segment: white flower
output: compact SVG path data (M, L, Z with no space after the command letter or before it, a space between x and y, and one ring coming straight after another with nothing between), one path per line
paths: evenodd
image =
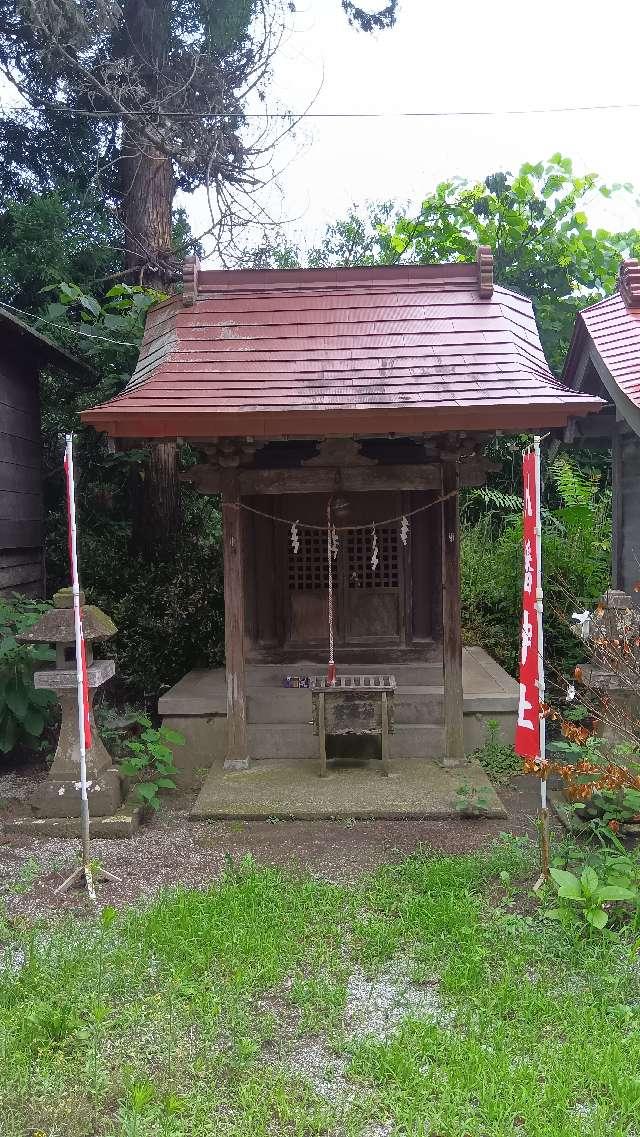
M578 623L577 631L581 639L588 639L590 631L590 626L591 614L586 609L583 613L572 613L572 619Z

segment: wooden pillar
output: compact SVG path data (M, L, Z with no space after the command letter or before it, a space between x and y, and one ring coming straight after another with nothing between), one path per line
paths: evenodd
M442 495L454 494L443 501L441 509L442 529L442 608L443 642L445 764L452 767L465 762L464 739L460 578L459 489L460 480L458 453L446 454L442 455Z
M238 506L240 500L237 467L222 470L223 544L225 623L225 656L227 699L227 744L224 768L238 770L249 768L249 761L246 713L246 691L244 649L244 603L242 537L243 528L241 511Z
M612 440L612 588L624 590L623 553L624 529L622 487L623 477L621 423L616 422Z

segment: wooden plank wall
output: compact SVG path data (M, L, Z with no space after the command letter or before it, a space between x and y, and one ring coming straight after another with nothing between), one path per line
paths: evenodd
M0 595L9 596L13 591L32 596L42 595L43 587L41 456L40 410L37 361L24 358L25 347L18 349L13 340L2 335L0 339Z
M640 579L640 438L634 434L618 434L614 441L613 464L614 501L613 580L614 586L636 597L634 586Z

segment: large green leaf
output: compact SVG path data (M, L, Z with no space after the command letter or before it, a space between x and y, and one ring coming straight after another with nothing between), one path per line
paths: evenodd
M42 708L49 707L57 701L56 696L54 692L46 689L34 688L29 691L29 700L32 705Z
M587 909L585 913L585 918L589 924L599 930L602 930L608 922L608 914L604 909L598 908Z
M23 684L14 681L7 685L5 693L5 701L15 717L20 721L25 717L28 709L29 700L27 690Z
M597 874L591 866L586 866L581 874L580 881L584 893L588 895L594 894L598 887L599 881Z
M550 868L550 875L558 887L559 895L567 898L582 899L583 895L579 880L573 873L554 867Z
M180 733L169 728L162 726L162 737L164 741L178 745L184 745L185 741L185 737Z
M18 735L18 730L16 720L10 711L5 711L0 721L0 752L7 753L13 749Z
M44 728L45 721L44 717L37 709L30 707L25 717L22 721L22 726L27 733L35 737L40 737Z
M599 888L597 892L597 896L598 902L634 900L638 898L638 892L618 885L606 885Z

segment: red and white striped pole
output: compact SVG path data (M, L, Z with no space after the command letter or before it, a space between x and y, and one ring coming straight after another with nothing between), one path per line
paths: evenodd
M540 436L535 435L534 446L523 453L523 536L524 560L523 589L523 615L521 629L520 690L515 742L515 752L525 759L528 767L539 772L541 789L540 830L541 862L542 874L537 886L549 876L549 830L547 792L546 727L544 715L545 687L542 572L541 487Z
M81 802L80 813L82 848L82 866L71 874L55 892L64 892L84 876L90 897L95 901L96 897L91 864L90 839L90 822L88 794L86 752L91 746L91 730L89 714L89 695L85 645L83 632L78 565L73 446L73 434L66 434L64 466L65 474L69 553L73 602L77 688L78 729L80 760L80 790Z
M64 467L65 471L69 552L72 586L74 621L80 763L80 772L82 864L54 891L58 894L65 892L73 885L84 879L91 899L96 902L96 896L90 849L90 828L86 752L91 746L91 735L89 693L85 646L83 631L78 567L73 448L73 434L66 434ZM119 877L98 866L96 873L99 880L119 881Z

